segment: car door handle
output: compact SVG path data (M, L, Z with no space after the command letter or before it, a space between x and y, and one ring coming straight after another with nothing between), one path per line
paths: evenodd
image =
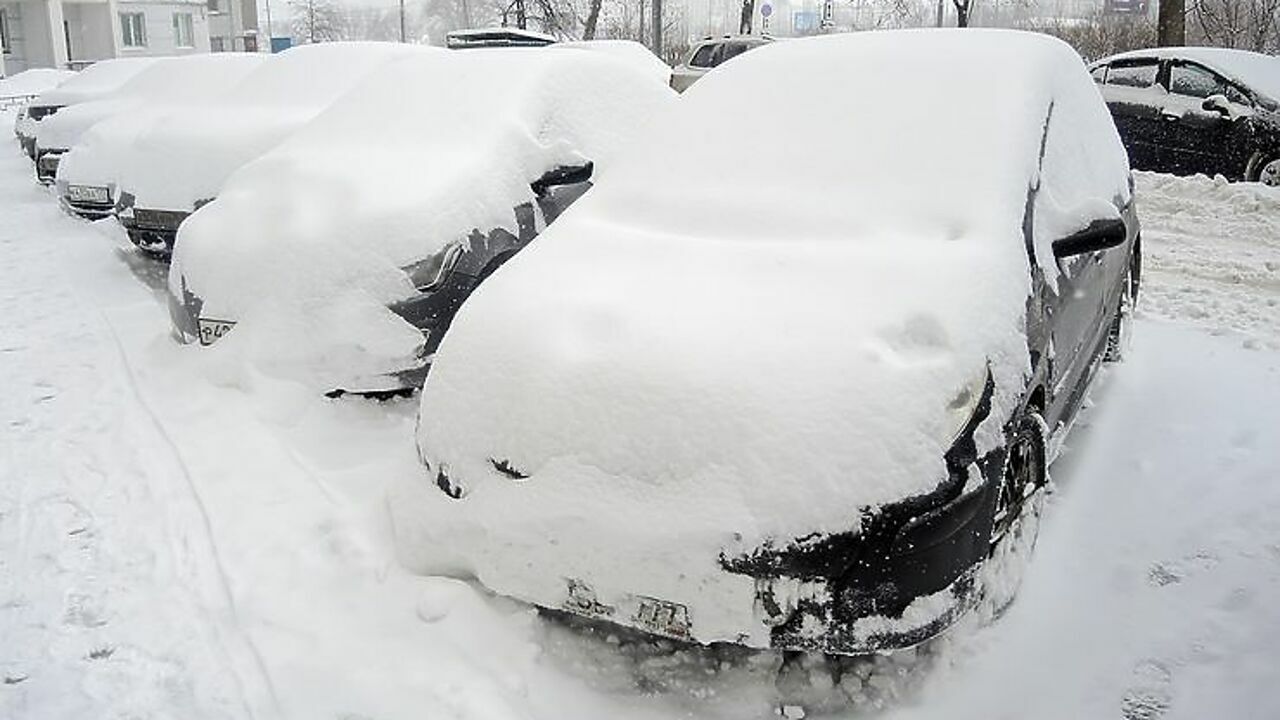
M1182 115L1165 110L1161 114L1164 119L1168 121L1176 121L1181 119Z

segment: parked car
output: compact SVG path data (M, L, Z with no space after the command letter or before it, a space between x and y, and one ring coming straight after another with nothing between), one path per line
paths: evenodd
M66 209L90 219L104 218L113 211L115 178L113 172L123 160L127 146L158 113L214 99L224 94L272 57L255 53L215 53L164 59L140 72L111 95L69 108L42 123L36 139L36 178L45 183L58 182L58 196Z
M911 645L939 632L983 597L998 601L1033 542L1051 455L1070 426L1102 357L1118 358L1139 276L1138 223L1125 151L1081 58L1066 44L1041 34L969 29L856 33L788 41L754 51L708 77L658 120L615 172L475 291L453 320L422 391L417 438L426 478L395 490L391 503L401 557L415 570L473 576L493 591L548 608L686 641L853 654ZM802 127L815 142L793 144L785 156L743 152L755 139L784 127ZM868 97L884 112L865 112Z
M24 106L44 92L53 89L75 74L71 71L48 68L31 68L6 77L0 77L0 110L16 105Z
M772 41L771 36L759 35L727 35L717 38L708 36L694 46L684 62L675 67L671 75L671 86L679 92L683 92L704 75L721 64L752 49L760 47Z
M369 75L393 60L417 54L443 51L418 45L372 42L335 42L300 45L274 56L235 87L207 103L169 114L163 123L154 124L136 137L119 169L115 212L132 241L144 250L163 257L169 254L180 223L192 212L217 196L227 176L283 141ZM376 121L361 130L376 133ZM387 108L378 109L384 114L391 114Z
M1167 173L1221 175L1231 180L1257 181L1280 186L1280 59L1242 50L1191 47L1140 50L1109 57L1094 64L1090 69L1111 111L1134 168Z
M405 59L381 69L286 142L231 176L217 200L203 207L182 225L169 272L170 306L175 333L184 342L208 345L323 391L379 392L417 389L453 316L473 289L519 251L584 192L597 175L607 175L631 138L676 97L664 82L606 54L554 47L435 53Z
M34 161L36 151L36 134L42 121L67 106L100 98L113 92L139 72L155 62L157 58L120 58L100 61L79 72L53 89L42 93L28 105L25 112L15 128L24 151Z

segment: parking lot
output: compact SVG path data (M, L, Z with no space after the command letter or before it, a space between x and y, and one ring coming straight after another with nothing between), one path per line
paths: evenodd
M515 718L773 717L782 705L803 705L811 717L1268 718L1279 714L1280 482L1275 428L1280 427L1280 189L1140 173L1137 188L1149 269L1129 359L1105 371L1052 474L1054 485L1034 561L1017 602L993 625L968 621L912 652L861 659L836 683L818 658L783 663L780 653L701 649L566 626L463 580L411 575L398 564L386 511L389 496L429 481L415 456L415 400L326 399L303 387L173 342L163 291L164 270L135 250L112 220L88 223L62 213L52 192L33 183L30 164L8 140L0 154L0 403L0 677L0 717Z

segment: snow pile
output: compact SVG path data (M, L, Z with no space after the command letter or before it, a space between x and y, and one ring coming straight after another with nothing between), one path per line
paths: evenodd
M675 98L663 83L605 55L575 51L512 48L465 52L435 52L399 61L374 75L285 143L234 175L216 201L203 208L182 225L171 266L170 289L180 299L187 290L203 300L202 316L239 321L237 328L212 349L235 361L250 360L324 390L409 366L423 337L384 306L415 292L402 268L465 238L472 230L517 229L513 207L535 199L530 183L554 168L592 162L605 177L628 141ZM406 87L423 89L406 95Z
M137 138L120 169L120 188L135 195L137 207L191 211L197 202L215 198L226 178L239 167L269 150L382 65L396 58L439 51L419 46L391 43L341 43L302 45L272 57L235 88L211 102L169 115L165 122L155 124Z
M1144 281L1139 308L1144 313L1191 323L1221 332L1229 330L1239 333L1245 346L1280 348L1280 189L1252 183L1229 183L1222 178L1211 179L1204 176L1180 177L1136 172L1139 203L1143 219Z
M38 141L41 147L71 148L60 161L58 171L59 190L63 191L68 183L114 187L118 168L125 161L137 139L149 129L175 121L171 114L185 107L199 108L220 98L267 62L271 56L253 53L218 53L169 59L145 70L109 98L81 104L63 111L41 123Z
M38 95L54 88L76 74L72 71L60 70L48 68L34 68L0 79L0 101L12 98L23 98Z
M672 69L645 46L633 40L590 40L588 41L562 42L548 47L555 50L584 50L605 53L621 61L632 65L637 71L650 74L661 83L669 83Z
M1057 40L1029 33L972 31L864 33L776 43L754 51L697 83L609 178L473 295L446 336L423 392L418 441L433 480L441 467L464 497L454 501L425 481L395 504L407 560L419 568L474 574L496 591L555 607L565 601L565 577L587 580L602 603L624 605L639 594L687 603L698 641L729 640L750 631L749 643L767 642L768 629L752 616L753 580L721 572L717 557L858 527L860 510L931 490L947 477L943 459L957 425L946 404L993 372L997 403L979 445L992 448L1019 395L1028 363L1023 314L1031 283L1023 227L1029 189L1036 184L1047 220L1035 222L1037 256L1047 257L1051 240L1080 227L1077 207L1108 207L1127 198L1127 165L1115 130L1078 54ZM750 151L760 138L791 126L822 142L796 143L783 158ZM498 460L529 478L515 481L494 470ZM1045 174L1037 170L1052 106Z

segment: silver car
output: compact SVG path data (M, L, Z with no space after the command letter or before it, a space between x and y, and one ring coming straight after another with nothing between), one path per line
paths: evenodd
M684 62L674 68L671 77L671 87L679 92L683 92L706 73L724 62L752 49L771 42L773 38L763 35L726 35L718 38L706 37L694 47Z

